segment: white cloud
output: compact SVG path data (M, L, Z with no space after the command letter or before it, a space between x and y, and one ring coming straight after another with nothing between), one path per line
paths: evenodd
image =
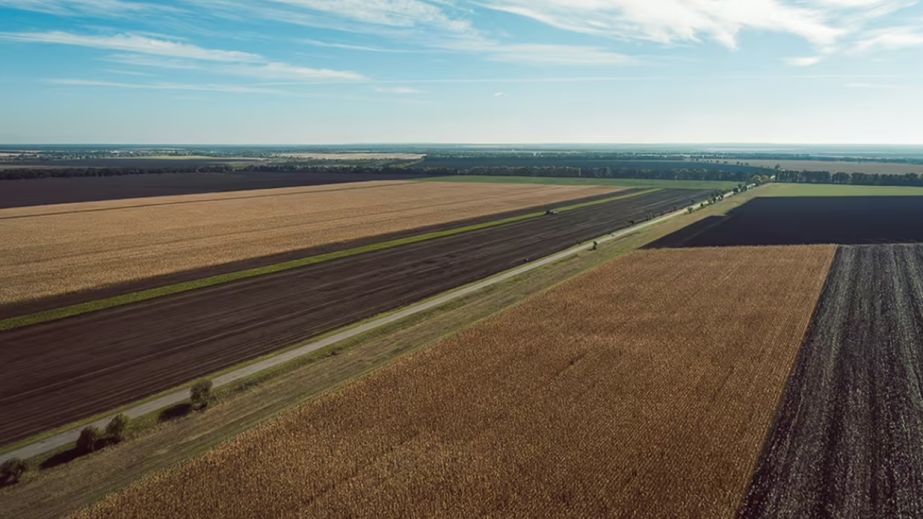
M417 0L273 0L272 3L319 12L358 22L396 27L438 26L455 31L467 31L471 26L467 20L451 18L440 6Z
M916 4L916 0L576 0L488 0L487 8L528 18L563 30L627 40L638 40L669 44L696 42L709 39L735 49L740 32L754 30L792 34L827 52L833 51L842 41L859 32L862 28L875 19Z
M699 41L702 37L710 38L728 47L735 47L738 35L742 30L749 29L791 33L818 45L831 45L843 34L843 30L828 24L821 11L797 5L790 5L774 0L585 0L577 2L562 0L495 0L487 6L496 10L527 17L561 29L591 34L651 41L666 44L681 42Z
M131 34L122 34L111 36L95 36L53 31L37 33L0 33L0 40L20 42L65 45L95 48L121 52L108 58L112 61L139 66L179 69L195 69L269 80L320 81L328 80L358 81L366 78L357 72L312 68L268 60L255 53L204 48L185 43Z
M297 66L279 62L269 62L257 65L242 65L223 68L228 73L247 76L268 80L306 80L310 81L327 80L357 81L365 79L362 75L355 72L312 68Z
M821 62L824 59L820 56L805 56L803 57L792 57L784 58L784 62L790 66L801 67L808 67L813 66Z
M853 50L859 52L884 51L890 51L923 46L923 30L912 27L892 27L890 28L877 30L866 33L854 46Z
M155 12L179 12L177 8L156 4L151 4L118 0L0 0L0 7L4 7L63 16L80 16L117 17L141 13L146 11Z
M0 40L34 43L55 44L86 47L116 51L207 61L228 62L256 62L263 59L258 55L246 52L210 49L180 42L152 38L134 34L119 34L111 36L102 36L84 35L58 31L39 32L0 33Z
M50 84L67 86L96 87L130 89L192 91L233 93L244 94L283 94L283 92L271 89L238 85L214 84L196 84L165 82L149 83L129 83L109 81L77 79L51 79L46 81Z
M527 44L496 44L484 47L487 59L505 62L540 65L587 66L606 65L622 65L631 63L635 60L623 54L609 51L599 47L571 45Z
M423 94L424 92L418 89L410 87L404 86L396 86L392 87L375 87L374 89L376 92L389 94L402 95L414 95Z
M401 54L426 52L425 50L415 49L404 49L372 46L349 44L308 39L302 39L301 42L313 46L325 48L331 48L364 52L381 53L388 53Z

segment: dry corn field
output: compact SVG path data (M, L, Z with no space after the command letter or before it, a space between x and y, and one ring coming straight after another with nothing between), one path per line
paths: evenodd
M0 210L0 258L0 304L18 302L311 247L448 222L612 192L611 188L595 187L414 182L365 182L349 185L290 188L206 195L189 195L34 207Z
M832 259L834 247L813 247L663 250L632 253L531 299L510 310L279 417L183 465L149 478L83 512L81 517L289 517L536 516L731 517L739 506Z

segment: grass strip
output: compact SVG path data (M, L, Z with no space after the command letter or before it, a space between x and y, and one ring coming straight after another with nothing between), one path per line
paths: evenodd
M0 321L0 331L6 331L149 300L190 291L258 277L335 260L456 235L510 224L545 216L545 211L537 211L532 213L451 229L380 242L358 247L247 269L120 295L10 318ZM559 213L638 196L656 191L656 189L649 189L597 200L556 208Z

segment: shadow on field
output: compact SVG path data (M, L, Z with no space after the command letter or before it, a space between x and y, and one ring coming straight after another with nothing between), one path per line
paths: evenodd
M43 461L39 466L41 470L50 469L70 462L85 455L98 451L117 442L106 438L101 438L94 443L93 451L79 451L76 447L56 454Z
M158 422L166 422L187 416L193 410L193 406L189 403L180 403L164 409L158 416Z
M719 225L728 217L724 216L710 216L701 220L648 244L644 248L654 249L665 248L678 248L685 247L687 243L691 241L696 237L706 232L713 227Z

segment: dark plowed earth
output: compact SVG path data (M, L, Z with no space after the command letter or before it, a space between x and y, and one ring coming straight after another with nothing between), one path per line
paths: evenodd
M557 251L582 241L629 225L633 221L678 208L707 194L695 191L665 190L504 226L358 256L21 329L0 333L0 432L0 445L120 405L234 364L304 340L324 332L418 300Z
M544 204L501 213L497 213L441 224L422 227L297 250L185 271L76 292L29 301L0 305L0 320L49 310L173 284L201 279L207 277L261 267L308 257L427 233L454 229L542 211L552 208L579 204L619 196L627 196L638 189L627 189L614 193L609 193L551 204Z
M757 198L733 210L726 217L711 217L689 226L650 244L648 248L763 245L911 243L923 242L923 197L910 196L882 197L779 197Z
M805 342L783 398L740 515L744 517L923 517L923 245L885 245L877 246L840 247Z
M0 208L4 208L95 201L162 196L319 185L377 180L406 180L419 179L421 175L386 174L274 172L204 173L176 173L88 177L48 178L12 180L0 180Z

